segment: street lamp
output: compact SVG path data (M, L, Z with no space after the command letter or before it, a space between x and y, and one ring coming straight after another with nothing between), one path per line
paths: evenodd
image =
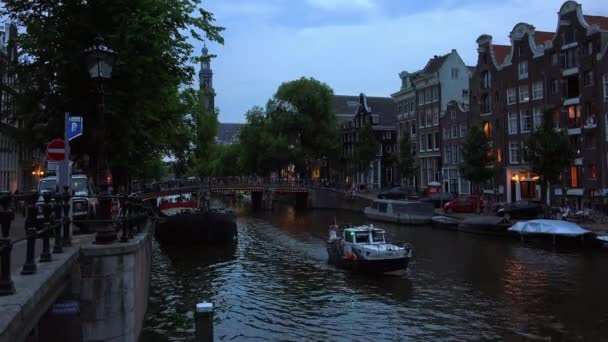
M112 74L112 70L117 57L117 53L105 45L102 37L95 37L95 45L83 51L85 64L88 72L91 79L97 82L98 103L99 129L105 133L105 95L103 86L103 82L111 78ZM102 225L96 230L96 235L95 242L99 244L107 244L116 241L117 237L115 228L111 225ZM107 169L107 161L105 153L105 146L104 142L99 142L99 146L97 168L97 173L98 177L102 175L101 168ZM112 200L108 199L105 204L105 208L106 217L111 217L111 204Z

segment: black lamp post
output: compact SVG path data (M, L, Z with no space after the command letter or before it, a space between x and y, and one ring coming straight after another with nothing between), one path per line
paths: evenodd
M113 67L117 57L117 53L105 45L102 37L96 37L95 41L95 45L87 49L83 53L86 66L90 77L97 82L98 105L99 125L98 130L105 133L105 95L103 86L103 82L111 78ZM116 231L112 225L103 224L96 230L96 243L105 244L114 242L117 238ZM97 165L97 170L99 185L104 181L102 174L101 168L108 170L107 160L104 147L106 143L100 140L99 145ZM111 199L107 199L102 211L106 214L106 218L111 217Z

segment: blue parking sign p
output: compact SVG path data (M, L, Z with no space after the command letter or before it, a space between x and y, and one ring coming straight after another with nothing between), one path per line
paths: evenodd
M83 120L82 116L70 116L68 120L67 127L67 136L68 140L71 140L82 135L83 133Z

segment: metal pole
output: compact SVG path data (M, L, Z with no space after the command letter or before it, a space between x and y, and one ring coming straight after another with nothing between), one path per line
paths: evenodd
M42 262L49 262L52 260L50 250L50 244L49 231L51 227L51 211L52 209L50 203L50 195L46 194L44 196L44 203L43 205L44 219L42 236L43 242L43 249L39 261Z
M27 235L27 241L26 260L21 272L21 274L25 275L32 274L36 273L37 266L35 260L35 247L37 236L36 222L37 208L34 204L28 206L27 211L27 217L25 223L25 228Z
M62 206L61 201L63 196L60 194L56 194L55 198L54 211L54 219L51 223L54 230L54 243L53 254L58 254L63 253L62 247L63 245L62 237L61 236L62 224L60 219L62 215Z
M196 305L195 322L195 342L213 342L213 312L214 308L212 303L203 302Z

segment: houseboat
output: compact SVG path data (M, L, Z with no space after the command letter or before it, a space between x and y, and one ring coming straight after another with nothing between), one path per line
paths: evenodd
M364 272L369 272L382 273L406 269L411 258L413 249L411 245L406 243L402 246L398 246L394 244L387 243L385 239L385 231L370 225L364 225L362 226L350 227L343 229L341 237L337 237L335 230L330 233L330 238L327 244L329 263L346 269Z
M432 203L416 201L408 201L388 200L378 199L373 201L372 205L365 208L364 213L370 219L389 222L414 225L419 224L430 224L433 216L434 216L434 208Z

